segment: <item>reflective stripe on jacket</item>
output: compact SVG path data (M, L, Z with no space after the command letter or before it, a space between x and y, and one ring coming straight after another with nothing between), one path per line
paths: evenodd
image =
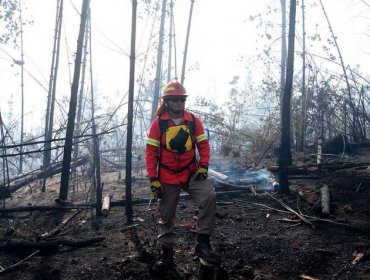
M158 117L153 121L150 128L146 144L146 150L145 157L148 177L151 178L158 177L161 183L177 185L187 183L189 178L193 172L197 170L197 163L195 160L195 146L197 147L199 154L199 165L208 166L210 155L210 149L208 140L198 116L192 116L189 112L185 111L182 119L178 125L174 123L167 112L165 112L159 116L163 120L167 120L169 131L172 126L173 131L177 131L187 123L195 121L195 133L190 136L192 141L195 145L189 146L189 141L186 141L186 147L185 152L180 153L175 149L170 149L169 144L170 140L166 132L162 133L162 140L159 124Z

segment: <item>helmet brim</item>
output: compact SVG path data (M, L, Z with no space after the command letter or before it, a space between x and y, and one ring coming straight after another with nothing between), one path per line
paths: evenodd
M167 95L163 95L162 98L162 99L166 99L168 97L188 97L188 95L186 94L165 94Z

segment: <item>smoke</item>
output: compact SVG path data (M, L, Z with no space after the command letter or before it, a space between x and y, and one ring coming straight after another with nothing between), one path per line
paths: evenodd
M278 184L277 180L271 172L266 169L252 170L254 169L244 169L240 168L238 169L234 168L232 169L226 170L219 173L212 171L209 173L210 179L214 178L218 183L237 188L243 188L247 189L253 187L256 192L275 191Z

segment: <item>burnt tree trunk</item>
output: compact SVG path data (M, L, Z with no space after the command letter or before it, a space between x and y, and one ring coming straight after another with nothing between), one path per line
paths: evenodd
M97 126L95 120L95 100L93 78L92 54L91 33L91 15L90 8L87 15L87 19L85 33L86 31L84 46L84 53L83 74L79 98L79 104L77 120L78 123L81 118L82 99L84 78L85 74L87 57L87 53L91 54L90 55L90 71L91 105L92 135L93 135L92 140L93 151L92 152L93 163L92 167L93 171L92 178L93 176L93 188L90 194L90 202L96 205L95 213L92 208L91 214L92 228L96 228L96 217L99 217L101 215L102 199L102 194L101 171L100 143L99 137L97 133ZM78 148L76 146L74 152L76 152ZM76 127L79 127L79 122ZM76 130L79 131L79 128Z
M194 0L191 0L191 4L189 16L188 22L186 39L184 52L182 68L181 79L181 83L184 83L185 77L185 73L187 56L189 39L190 31L192 16Z
M289 43L288 47L287 70L281 109L281 137L280 152L278 160L279 170L279 176L280 192L286 194L290 193L288 181L287 176L287 167L292 164L292 157L290 149L290 140L291 106L291 101L293 80L294 62L294 52L295 30L296 6L296 0L290 0L290 11L289 18L290 16L289 27Z
M82 9L80 27L78 39L77 44L77 49L75 61L74 74L71 90L71 93L69 109L67 126L66 137L64 148L63 159L63 163L59 196L59 200L66 200L68 195L68 189L70 170L71 162L72 144L73 134L75 122L75 118L77 105L77 96L79 83L81 63L83 44L84 39L87 16L89 8L90 0L84 0L82 5Z
M302 49L303 47L302 54L302 84L301 117L301 125L300 129L299 146L299 151L304 152L305 145L306 129L306 98L306 88L305 84L306 78L306 69L305 65L306 61L305 57L306 55L305 37L306 39L305 24L305 11L304 0L302 0Z
M47 101L47 107L45 121L45 133L44 137L45 141L43 161L43 167L47 169L51 162L51 143L53 128L54 113L56 90L56 86L58 69L60 52L60 45L62 24L63 8L63 0L59 0L57 4L56 18L54 38L54 42L52 60L50 77L49 81L49 85ZM44 185L43 190L44 192Z
M155 113L158 107L159 101L159 96L161 81L162 73L162 55L163 51L164 31L164 26L166 11L166 0L162 0L162 10L160 26L159 39L159 43L157 53L157 66L156 71L155 86L153 95L153 99L151 116L151 120L155 120Z
M19 1L19 11L20 31L21 52L21 117L20 140L20 144L23 144L24 136L24 48L23 31L23 27L22 10L21 1ZM23 146L20 146L20 150L19 155L20 153L19 164L19 168L18 173L22 175L23 167Z
M281 38L282 36L281 56L281 75L280 79L281 87L280 101L282 101L282 98L284 89L286 70L286 61L287 57L286 42L286 0L281 0L281 4L282 22L282 27L281 32L282 30Z
M167 82L168 84L172 79L172 43L174 42L174 38L173 31L174 33L173 18L173 0L171 0L170 3L170 18L169 37L169 44L168 51L169 51L168 55ZM176 52L175 54L175 60L176 58ZM176 75L175 77L177 78Z
M133 221L132 198L131 188L132 156L132 135L133 113L134 85L135 83L135 59L136 37L136 24L137 4L137 0L132 0L132 15L131 36L130 65L129 88L128 108L127 123L126 160L126 179L125 183L126 189L126 199L127 203L126 208L126 214L127 224L131 224ZM165 4L165 0L162 3Z
M88 51L87 51L89 35L85 35L83 57L81 84L80 82L80 88L77 107L76 126L76 131L74 135L79 136L81 132L81 121L82 115L83 99L84 87L85 79L86 67L87 55ZM79 143L77 142L74 144L73 157L74 162L75 160L78 156L79 152ZM72 171L72 176L74 179L76 172L76 168L77 167L73 166ZM89 26L87 25L85 30L86 34L89 34ZM91 56L91 51L90 54Z
M9 190L8 190L10 183L9 173L8 162L6 155L5 141L4 126L2 119L1 112L0 110L0 134L1 138L0 145L1 143L4 147L2 152L3 158L2 164L3 172L3 187L0 186L0 198L4 193L4 197L6 193L7 194L9 195Z

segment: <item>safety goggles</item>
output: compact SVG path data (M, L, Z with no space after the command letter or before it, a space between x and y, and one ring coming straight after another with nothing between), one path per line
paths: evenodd
M186 98L182 97L168 97L167 100L170 101L174 103L179 103L177 102L184 103L186 100Z

